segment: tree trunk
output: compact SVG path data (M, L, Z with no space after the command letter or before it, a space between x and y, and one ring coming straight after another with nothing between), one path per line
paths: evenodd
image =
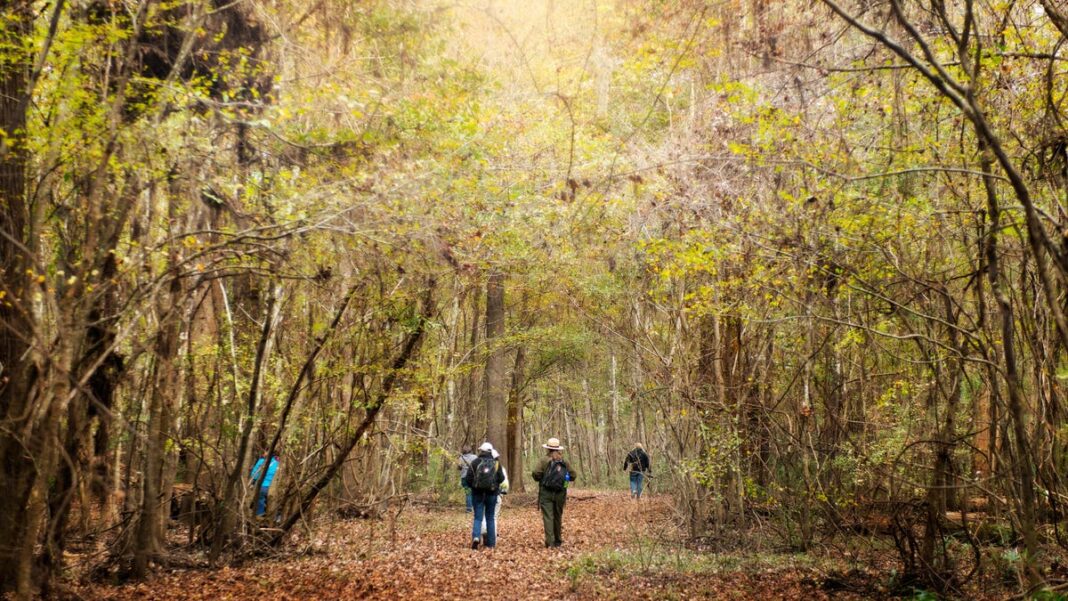
M597 460L597 421L593 405L588 378L582 378L585 414L585 436L587 463L583 476L589 481L599 481L601 473L600 467L601 462Z
M488 276L486 299L486 343L488 350L488 355L486 360L484 390L487 420L487 438L502 455L501 462L508 464L507 432L508 418L505 358L506 349L501 345L505 330L505 277L502 272L494 271Z
M177 311L182 291L181 281L175 277L171 283L168 303L160 309L162 323L155 347L153 382L152 388L147 398L149 404L142 485L141 511L135 539L133 573L136 578L144 578L147 574L149 560L159 551L160 544L158 523L162 520L161 508L164 502L161 496L160 484L162 479L165 439L168 430L164 424L166 396L173 394L178 377L174 364L178 352L180 321ZM178 262L172 250L171 264Z
M608 431L606 441L609 470L609 474L616 462L612 458L613 454L611 451L621 449L618 432L619 393L618 386L618 367L616 354L612 353L610 361L610 410L608 416ZM642 444L649 444L646 441Z
M987 194L987 215L988 221L985 254L987 262L987 275L1000 317L1001 335L1001 353L1004 366L1004 375L1008 398L1008 410L1014 437L1015 465L1019 491L1018 513L1020 528L1026 551L1025 564L1028 581L1034 585L1042 580L1037 571L1038 538L1035 528L1036 499L1033 462L1027 426L1027 413L1017 363L1015 347L1014 314L1011 302L1006 291L998 253L998 234L1000 230L1000 210L995 184L991 175L992 163L989 153L984 150L982 155L983 179Z
M477 444L475 437L479 434L471 429L478 426L476 420L478 413L476 406L476 398L478 387L478 370L472 367L468 369L462 396L463 403L464 431L462 441ZM471 296L471 320L468 353L474 354L480 345L481 294L477 291L481 289L473 286Z
M65 460L59 464L54 485L49 492L49 512L51 523L48 529L41 578L46 585L61 568L68 524L75 497L79 498L79 507L85 524L88 520L89 500L86 491L86 477L91 476L89 450L91 419L97 415L101 421L98 430L106 446L107 434L107 415L112 405L112 397L122 366L121 358L110 351L116 337L113 314L115 309L114 286L107 286L97 297L85 320L72 321L70 331L85 332L77 363L69 370L80 381L86 381L86 387L75 392L67 408L67 419L64 446ZM116 276L115 256L108 254L102 272L105 281ZM99 463L103 468L102 479L106 482L107 473L106 460ZM64 313L80 315L76 309L72 308Z
M522 391L525 374L526 354L525 346L521 345L517 348L515 362L512 374L508 413L507 468L511 489L516 492L524 492L522 457L522 422L524 406Z
M26 200L27 183L26 120L26 90L31 57L23 53L14 54L10 49L24 48L23 41L32 30L33 3L26 0L7 3L3 11L6 21L0 32L0 40L6 49L4 60L0 62L0 131L5 132L6 139L0 143L0 291L5 297L0 304L0 480L6 488L0 498L0 593L18 589L24 596L30 594L32 553L36 540L29 540L28 535L33 529L27 512L38 474L36 470L38 457L33 453L42 443L32 432L35 412L28 410L34 402L37 377L27 342L33 338L34 323L31 307L32 298L31 281L25 270L35 264L28 238L31 229Z

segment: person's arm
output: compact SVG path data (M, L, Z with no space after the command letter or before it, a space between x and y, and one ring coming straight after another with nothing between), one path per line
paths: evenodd
M264 462L264 458L260 457L255 463L250 473L250 479L257 480L259 475L259 472L262 468Z
M540 482L544 474L547 464L546 460L543 457L538 463L532 473L532 478L536 481Z
M479 458L470 463L466 474L464 475L463 479L464 485L468 488L473 488L473 475L477 467L478 462L479 464Z
M565 468L570 476L570 481L575 482L577 478L577 475L572 468L569 462L564 461Z
M500 466L497 476L497 483L498 487L502 492L507 493L508 487L507 485L508 481L507 474L505 470L504 466Z

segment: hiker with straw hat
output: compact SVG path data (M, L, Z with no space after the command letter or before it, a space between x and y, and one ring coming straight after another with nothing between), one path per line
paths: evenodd
M568 485L576 480L576 475L562 455L563 448L558 438L550 438L542 447L548 451L531 474L533 479L539 483L538 503L542 515L546 547L560 547L562 543L561 533L563 508L566 501L566 492Z

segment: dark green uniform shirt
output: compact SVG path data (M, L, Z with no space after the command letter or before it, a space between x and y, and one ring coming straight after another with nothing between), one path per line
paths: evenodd
M552 459L547 455L540 459L532 474L533 480L540 482ZM570 481L573 482L577 479L575 471L565 459L560 460L570 475Z

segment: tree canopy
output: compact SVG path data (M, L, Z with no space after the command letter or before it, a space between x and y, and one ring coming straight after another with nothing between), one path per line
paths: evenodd
M215 566L284 546L312 515L383 515L420 494L444 500L456 491L454 460L462 445L492 441L520 492L546 437L560 437L591 486L621 486L619 463L637 440L650 449L675 512L679 540L702 541L756 528L788 548L806 551L868 533L890 539L898 572L921 589L958 597L995 568L1012 575L1007 589L1027 595L1060 584L1068 481L1068 317L1068 10L1053 0L980 1L727 0L437 1L14 0L0 8L0 482L0 591L48 595L68 577L70 547L98 540L97 571L142 579L177 550L198 550ZM267 523L253 514L256 457L281 456ZM184 542L167 533L183 523Z

